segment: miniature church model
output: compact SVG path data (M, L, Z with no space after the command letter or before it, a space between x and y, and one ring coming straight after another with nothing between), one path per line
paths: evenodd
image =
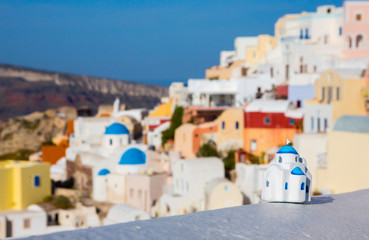
M300 203L309 202L311 199L311 190L310 188L312 177L306 166L306 160L300 157L296 150L292 146L288 146L289 142L287 139L287 145L280 148L276 154L274 162L271 163L264 175L264 181L262 191L262 199L271 202L285 202Z

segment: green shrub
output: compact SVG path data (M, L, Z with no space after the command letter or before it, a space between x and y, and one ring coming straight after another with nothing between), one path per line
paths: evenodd
M183 111L184 111L183 107L177 106L179 107L176 107L174 112L170 121L170 127L166 130L162 132L162 145L164 146L167 141L170 140L174 140L175 131L178 127L182 125L182 121Z
M198 153L200 157L219 157L220 155L217 151L215 147L213 144L207 143L201 146Z

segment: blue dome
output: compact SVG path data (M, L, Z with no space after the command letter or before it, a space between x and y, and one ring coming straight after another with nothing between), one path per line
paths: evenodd
M120 165L134 165L145 164L146 162L146 154L142 151L140 149L134 148L129 148L131 149L126 150L122 156L119 162Z
M98 173L99 176L104 176L111 173L110 172L108 169L101 169Z
M281 147L277 153L278 154L294 154L298 155L297 151L291 146L287 146L289 145L285 146L282 147L282 149Z
M305 175L301 169L302 168L296 167L291 171L292 176L293 175Z
M112 124L106 128L105 133L106 134L111 134L109 135L115 134L113 135L129 134L129 132L127 128L127 127L120 123L114 123Z

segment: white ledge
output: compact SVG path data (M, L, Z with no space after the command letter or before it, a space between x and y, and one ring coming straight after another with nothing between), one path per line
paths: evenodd
M313 197L311 203L307 204L273 203L265 203L196 213L171 217L167 217L94 228L64 232L26 238L30 239L60 240L83 239L178 239L360 239L369 238L369 189L350 193Z

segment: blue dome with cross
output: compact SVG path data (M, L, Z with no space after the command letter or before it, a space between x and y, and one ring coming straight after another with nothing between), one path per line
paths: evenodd
M105 134L110 135L116 135L129 134L129 131L125 125L116 122L107 127L105 131Z
M294 154L299 155L297 151L291 146L287 146L289 145L285 146L282 147L282 149L281 147L277 153L278 154Z
M135 148L131 148L127 150L126 150L121 157L120 162L119 160L119 165L142 165L146 163L146 155L142 150Z

